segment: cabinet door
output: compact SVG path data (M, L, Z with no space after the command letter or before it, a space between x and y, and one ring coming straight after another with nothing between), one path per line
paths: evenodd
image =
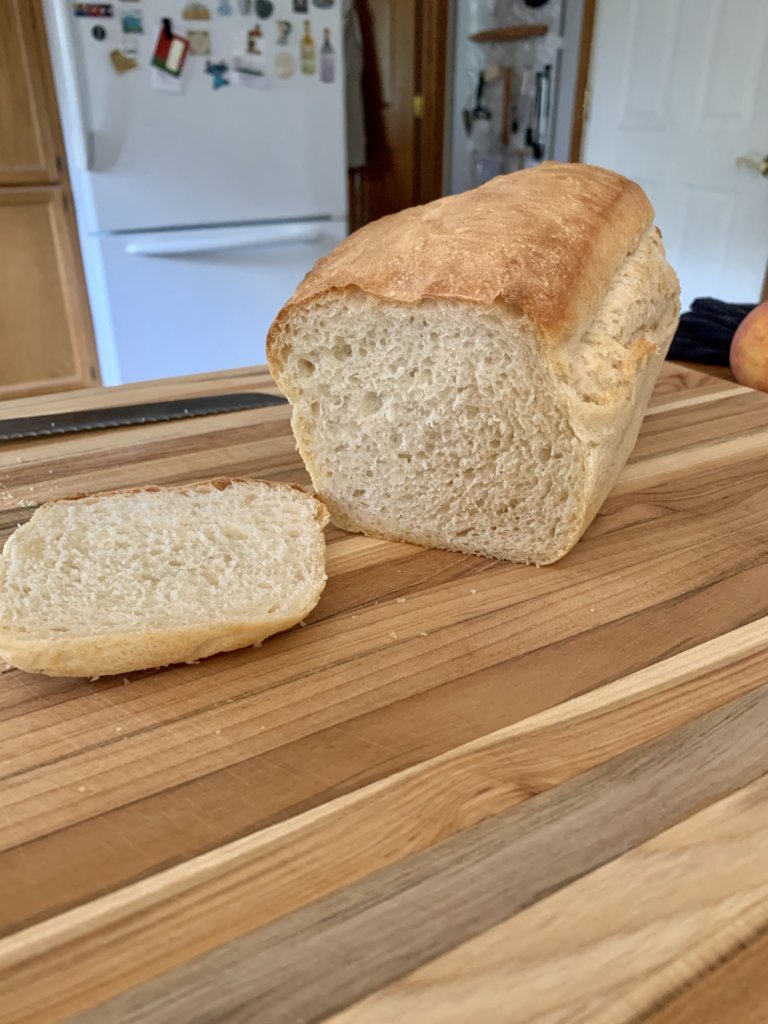
M51 111L54 107L48 92L50 86L45 48L45 37L38 0L0 0L0 185L45 183L60 180L61 161L58 155L58 135Z
M91 385L99 380L90 323L82 303L83 285L77 254L73 250L73 233L62 187L32 187L0 189L0 235L3 257L0 263L0 398L45 391Z

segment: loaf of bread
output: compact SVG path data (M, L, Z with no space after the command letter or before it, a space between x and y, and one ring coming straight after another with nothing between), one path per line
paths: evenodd
M577 542L599 508L632 450L648 399L680 315L678 278L667 263L650 204L640 186L614 173L584 164L549 164L497 178L475 190L386 217L356 232L315 266L274 321L267 340L270 371L292 405L292 424L298 447L317 489L338 526L378 537L529 563L548 564L562 557Z
M49 675L93 677L196 660L215 653L257 644L272 634L295 625L315 607L325 584L325 547L323 531L328 519L326 506L301 488L255 480L216 479L177 487L148 487L52 501L40 507L8 540L0 558L0 657L20 668Z

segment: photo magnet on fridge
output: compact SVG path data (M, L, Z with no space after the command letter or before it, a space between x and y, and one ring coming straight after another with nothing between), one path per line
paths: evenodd
M210 20L210 12L208 8L204 3L196 2L191 2L186 4L182 10L182 18L185 20Z
M189 49L189 40L177 35L173 32L170 19L165 18L157 38L151 61L152 65L158 69L175 77L180 75L187 57Z
M209 56L211 53L211 43L210 32L206 30L190 30L187 34L190 45L190 54L196 56Z
M293 12L299 14L304 14L308 13L308 0L293 0Z
M132 11L121 14L122 31L126 34L143 34L143 19L141 11Z
M103 3L77 2L74 6L74 12L77 17L110 18L114 16L113 7L113 3Z

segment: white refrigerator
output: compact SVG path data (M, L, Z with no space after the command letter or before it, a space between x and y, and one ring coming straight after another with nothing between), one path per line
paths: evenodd
M103 381L110 384L263 363L265 336L273 317L316 260L346 235L346 162L341 0L115 0L103 4L45 0L47 25Z

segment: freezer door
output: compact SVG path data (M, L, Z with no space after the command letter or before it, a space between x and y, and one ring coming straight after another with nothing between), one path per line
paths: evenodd
M269 0L275 9L268 19L257 21L253 5L231 0L167 5L160 0L143 0L140 9L116 0L107 5L112 17L77 17L78 4L57 0L46 0L48 29L53 48L57 86L81 222L87 233L328 216L342 218L346 213L346 167L340 1L331 6L308 3L307 15L294 15L292 0ZM180 93L153 88L152 56L164 16L172 12L171 30L188 39L191 33L208 33L210 56L188 53L178 81ZM124 71L115 70L110 53L127 49L138 66ZM309 22L314 49L301 60L305 21ZM247 67L264 69L264 76L233 71L245 52ZM247 56L248 34L258 27L261 34L250 41L262 54ZM208 19L182 20L195 8L209 13ZM205 70L208 62L228 64L219 76ZM287 42L279 45L280 25L289 23ZM144 32L124 32L124 18L126 27L141 27ZM322 52L327 30L330 51ZM239 13L248 5L249 16Z
M97 240L106 300L101 317L96 314L96 333L103 367L114 367L104 383L115 384L183 374L199 373L264 363L266 334L276 314L317 259L329 251L345 236L345 222L307 221L224 229L171 231L107 236Z

